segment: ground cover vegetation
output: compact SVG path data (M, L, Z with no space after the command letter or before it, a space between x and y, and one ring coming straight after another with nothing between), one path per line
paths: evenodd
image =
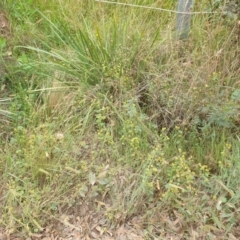
M212 9L219 14L199 14L194 16L189 37L186 41L178 41L174 35L175 15L168 12L113 5L87 0L33 0L3 0L0 4L1 35L0 40L0 213L0 237L24 239L119 239L239 239L240 221L240 156L239 105L240 99L239 78L240 74L239 21L235 18L223 17L222 10L210 1L198 1L195 5L196 12ZM176 9L176 1L134 0L130 3L169 9Z

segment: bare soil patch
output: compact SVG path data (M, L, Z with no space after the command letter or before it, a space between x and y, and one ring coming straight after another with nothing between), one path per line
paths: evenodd
M8 37L6 38L10 37L10 23L6 16L4 12L0 11L0 33L1 37Z

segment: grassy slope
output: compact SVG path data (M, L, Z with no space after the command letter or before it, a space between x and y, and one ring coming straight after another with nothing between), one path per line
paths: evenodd
M1 52L12 51L14 60L7 64L8 76L0 81L7 87L3 91L13 98L8 108L17 116L2 128L0 157L1 191L0 207L1 215L0 224L5 228L26 232L37 232L53 218L58 218L61 210L67 212L80 201L94 202L98 198L111 204L103 211L111 227L137 216L142 216L146 238L165 232L183 231L187 238L197 231L199 236L216 235L219 231L229 240L229 232L237 237L239 218L239 193L240 179L238 114L239 94L239 43L237 37L237 27L224 21L218 16L196 16L193 21L192 34L186 43L177 42L174 38L174 15L157 11L102 4L87 0L73 1L33 1L1 2L11 21L14 37ZM174 9L173 2L144 0L141 4ZM180 227L173 224L178 218ZM197 10L205 8L199 4Z

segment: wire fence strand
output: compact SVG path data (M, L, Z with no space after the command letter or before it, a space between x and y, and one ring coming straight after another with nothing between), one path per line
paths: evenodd
M142 5L133 4L118 2L114 2L106 0L95 0L95 2L111 4L118 5L133 7L136 7L141 8L154 10L166 12L177 14L195 15L200 14L220 14L220 12L212 12L208 11L198 12L194 12L188 11L190 12L180 12L173 10L166 9L157 7L146 6Z

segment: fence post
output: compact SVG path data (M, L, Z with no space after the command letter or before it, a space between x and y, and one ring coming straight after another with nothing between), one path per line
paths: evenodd
M187 39L188 37L189 32L191 23L191 19L192 15L190 14L183 14L186 13L191 13L193 8L194 0L178 0L177 14L176 21L176 27L177 37L181 40Z

